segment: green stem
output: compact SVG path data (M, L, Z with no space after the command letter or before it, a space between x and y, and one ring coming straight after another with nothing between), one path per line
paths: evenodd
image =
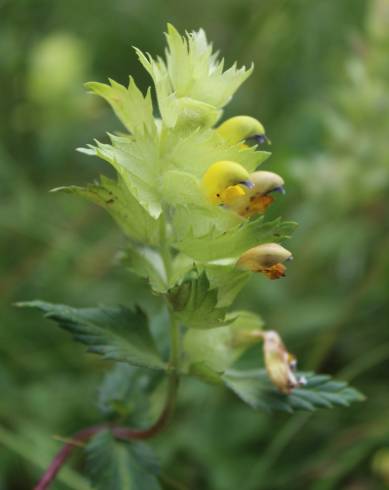
M172 307L168 304L168 308L170 321L170 366L173 371L177 371L180 359L180 337L179 326ZM167 284L170 282L172 271L172 259L170 242L169 242L167 230L167 223L165 218L163 215L160 219L160 253L164 264Z
M167 285L169 285L172 272L172 264L171 249L167 234L167 226L166 219L162 216L160 219L160 253L164 264L166 277L166 281Z
M171 346L170 357L170 365L169 382L165 405L160 415L154 424L145 429L140 429L108 425L104 424L83 429L72 437L72 441L67 442L55 457L49 467L36 486L34 490L46 490L51 484L76 445L80 442L85 443L92 437L101 430L110 429L113 435L118 439L131 440L145 440L153 437L163 430L169 422L175 409L179 380L178 370L180 357L180 339L179 326L175 317L173 309L169 305L170 329L170 342ZM165 220L162 216L160 227L160 253L164 264L166 275L166 281L169 285L172 271L172 262L171 249L167 234L167 225Z
M173 370L177 371L179 366L180 356L180 337L179 326L174 314L174 312L169 306L170 328L170 365Z

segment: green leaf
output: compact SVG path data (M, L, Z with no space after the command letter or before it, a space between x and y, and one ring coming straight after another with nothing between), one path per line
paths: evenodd
M193 259L183 254L179 253L172 259L172 264L169 284L169 288L174 288L172 287L179 286L183 282L188 274L194 267L194 263Z
M280 242L288 238L295 228L296 224L292 222L283 222L278 218L270 222L264 222L263 216L252 221L248 221L222 233L218 231L199 237L191 236L175 243L175 247L181 251L197 260L207 262L227 258L239 257L243 252L250 248L262 243L273 242Z
M131 443L115 440L110 431L106 430L99 433L91 439L86 448L87 456L87 467L94 490L161 490L157 478L159 471L159 465L149 447L142 443L136 442Z
M336 406L348 406L353 402L364 400L364 396L359 392L353 388L348 386L346 382L333 381L331 377L327 375L317 375L313 373L299 373L299 376L304 376L307 382L306 385L294 389L291 394L287 395L282 394L273 386L269 380L265 370L239 371L231 371L224 374L223 378L225 385L235 393L240 398L254 409L262 409L267 411L278 410L289 412L300 410L305 410L312 411L321 408L332 408Z
M134 380L139 372L138 368L122 363L116 363L114 366L104 377L99 388L98 395L98 406L103 415L106 416L111 417L115 415L126 416L133 410L133 407L130 400L133 393L132 387L134 384Z
M178 317L186 327L205 329L214 327L225 324L226 308L217 308L217 289L209 289L209 281L204 273L198 275L195 273L196 276L183 282L180 286L170 291L169 299Z
M154 245L158 244L159 240L160 221L153 218L150 215L138 202L131 194L121 178L116 182L101 175L99 184L91 184L84 187L75 186L61 187L52 190L55 192L63 192L77 195L83 197L105 209L114 219L125 234L130 238L138 242Z
M153 109L150 89L144 97L136 85L132 77L130 77L128 88L110 79L110 85L94 82L85 83L86 87L96 94L104 98L111 106L117 116L130 133L136 134L143 133L145 127L151 132L156 131L156 128L153 116Z
M75 308L64 305L47 303L40 301L21 302L16 306L36 308L44 312L46 318L56 321L60 327L72 333L74 338L88 347L88 351L101 355L105 359L123 362L133 365L147 367L153 369L165 369L166 365L160 358L149 330L146 316L139 308L133 311L121 306L117 307Z
M204 268L210 283L210 287L217 289L218 298L217 307L227 307L231 305L241 290L245 285L250 277L250 273L246 271L240 271L236 269L234 264L221 264L216 263L212 264L207 264Z
M253 148L242 148L241 144L231 144L224 139L214 129L202 130L198 128L188 134L183 134L175 130L166 129L161 132L161 163L162 167L170 170L178 170L189 173L200 179L212 163L222 160L229 160L237 162L247 169L248 172L252 172L271 155L270 153L262 151L257 151Z
M110 419L120 417L121 423L125 420L129 423L139 426L143 426L151 423L152 418L150 403L150 395L155 387L157 379L161 374L157 371L146 370L123 363L115 363L112 369L106 373L100 385L98 393L98 406L103 416L107 417Z
M233 94L252 72L252 66L248 71L244 67L237 70L236 63L223 73L224 61L217 61L217 54L212 53L212 46L208 44L203 30L188 33L182 38L172 25L168 25L166 62L159 57L155 61L149 54L144 55L140 50L136 49L140 61L152 78L156 89L159 107L164 123L169 127L195 128L200 126L208 127L214 124L221 115L221 108L229 101Z
M205 33L202 29L188 33L183 38L172 25L168 23L168 31L166 35L168 46L166 63L172 88L178 97L188 96L219 108L223 107L227 103L238 88L250 75L253 68L246 70L245 68L237 69L235 64L223 73L224 61L217 61L217 53L212 53L212 47L207 41Z
M135 138L129 135L124 135L118 136L110 135L112 144L104 144L97 141L95 145L90 145L86 148L79 148L78 151L88 155L97 156L110 164L119 174L128 190L138 202L153 218L157 219L160 215L162 211L159 189L159 145L158 138L156 134L145 131L143 135L139 135Z
M172 205L199 206L207 207L208 205L204 194L201 189L199 181L193 174L177 170L169 170L163 175L162 182L162 194L165 201Z
M157 293L165 293L169 288L167 281L166 273L162 258L159 253L149 247L140 245L130 245L125 251L122 257L122 261L123 265L129 268L133 272L149 281L152 289Z
M198 379L208 384L219 385L223 385L223 382L220 376L220 371L214 370L205 362L199 361L201 362L195 362L190 364L188 368L188 373L189 375Z
M233 365L233 363L239 359L246 349L261 340L259 337L251 337L250 334L254 331L258 332L263 329L263 321L259 316L251 312L245 311L238 311L227 314L226 319L227 325L205 330L189 329L184 336L183 345L189 364L189 373L196 375L200 373L200 377L207 367L212 372L221 373Z

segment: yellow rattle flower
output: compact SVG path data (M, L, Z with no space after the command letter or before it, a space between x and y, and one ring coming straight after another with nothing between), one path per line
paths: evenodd
M226 120L216 129L217 133L227 141L232 144L242 143L245 148L247 143L262 144L266 142L271 143L266 136L264 127L261 122L254 118L249 116L236 116Z
M267 171L258 171L250 174L250 179L254 185L244 196L238 196L234 199L230 201L230 208L243 217L250 217L256 214L263 214L274 199L270 194L274 192L278 192L285 193L284 186L284 181L281 176L275 173Z
M263 338L264 342L263 346L265 365L268 375L272 382L278 389L281 392L285 394L290 394L293 389L306 383L305 377L297 377L294 371L295 371L297 363L296 358L288 352L281 338L277 332L271 330L263 332Z
M252 248L243 253L237 262L236 266L240 269L263 273L270 279L274 280L285 276L286 266L282 263L293 258L292 253L277 243L265 243Z
M246 192L244 188L252 188L254 184L250 181L250 176L246 169L238 163L226 160L213 163L204 174L202 178L202 185L204 192L208 199L213 204L228 204L232 202L237 198L245 195Z

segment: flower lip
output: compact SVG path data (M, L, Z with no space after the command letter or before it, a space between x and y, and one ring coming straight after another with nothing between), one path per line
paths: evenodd
M239 184L246 186L249 189L253 189L254 187L254 183L252 181L248 180L243 180L245 181L239 181Z

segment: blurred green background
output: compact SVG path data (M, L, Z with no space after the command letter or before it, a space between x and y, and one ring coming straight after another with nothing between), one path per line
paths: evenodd
M35 0L0 0L0 8L0 374L0 490L30 489L61 443L52 439L53 434L67 435L100 419L95 403L97 387L107 366L72 342L69 336L33 312L16 310L12 302L36 298L82 306L98 303L140 303L152 314L160 314L155 300L147 295L147 286L115 266L115 256L126 242L103 211L73 197L47 193L54 186L91 182L106 166L73 150L96 138L104 140L106 132L121 129L105 102L85 93L83 82L110 78L125 84L130 72L144 89L151 83L136 60L131 44L157 55L163 51L166 21L172 22L180 31L202 27L229 63L256 64L255 72L226 110L226 116L246 113L263 120L271 139L273 155L264 168L283 174L287 183L287 197L279 198L268 214L298 221L300 226L287 246L295 256L285 280L271 282L262 277L255 278L238 298L238 305L262 313L268 328L279 329L303 370L314 369L347 379L367 396L367 401L349 408L294 415L254 413L226 391L187 380L182 387L179 408L172 428L153 444L163 464L164 489L217 490L337 489L358 490L389 488L389 129L389 2L385 0L224 0L184 2L177 0L96 0L92 2ZM74 471L83 464L75 458L72 471L69 466L52 489L87 489L87 482Z

